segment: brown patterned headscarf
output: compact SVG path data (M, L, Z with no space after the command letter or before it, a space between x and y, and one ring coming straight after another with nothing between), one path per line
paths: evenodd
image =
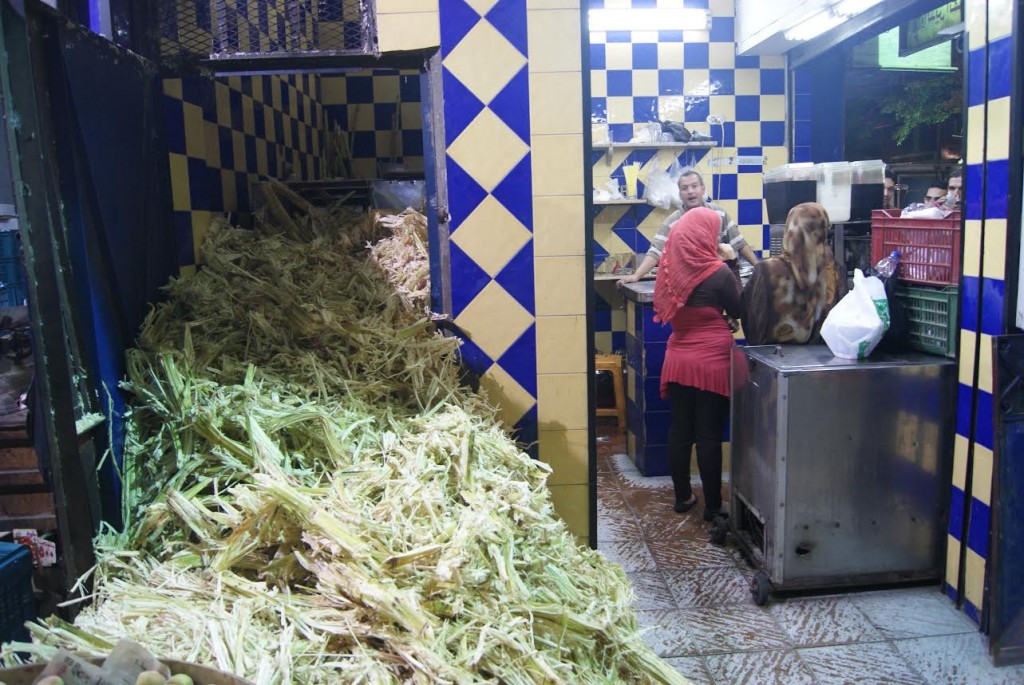
M847 290L845 271L837 265L827 241L830 224L826 209L818 203L804 203L792 208L788 215L783 240L783 255L758 262L743 294L744 312L744 334L749 344L805 343L814 341L827 314Z

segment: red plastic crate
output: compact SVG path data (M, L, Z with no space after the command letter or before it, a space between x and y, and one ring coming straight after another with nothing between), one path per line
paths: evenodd
M899 280L934 285L959 285L961 262L961 212L953 212L943 219L900 218L901 210L872 210L871 233L871 263L876 263L896 249L901 253L898 274Z

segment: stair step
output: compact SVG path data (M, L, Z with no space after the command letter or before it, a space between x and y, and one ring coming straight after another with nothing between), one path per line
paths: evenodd
M23 493L19 494L8 494L0 495L0 516L28 516L46 514L52 515L54 511L53 499L51 493Z
M19 516L6 516L0 515L0 531L8 532L17 529L33 529L41 532L53 530L57 529L57 520L55 514L52 513L48 514L25 515Z
M0 469L38 469L38 461L36 453L33 447L29 446L22 446L20 447L4 447L0 448Z
M6 489L10 486L17 486L19 487L31 485L44 485L44 479L38 469L0 469L0 492Z

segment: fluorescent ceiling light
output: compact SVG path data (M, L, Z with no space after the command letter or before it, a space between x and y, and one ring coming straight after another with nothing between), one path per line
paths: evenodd
M592 9L588 11L589 31L634 31L683 30L704 30L708 29L709 11L702 9L646 8L644 9Z
M881 0L842 0L832 7L835 13L848 17L859 14L883 1Z
M784 34L785 39L791 41L801 41L808 40L817 36L842 23L845 19L842 15L834 14L829 10L825 10L814 15L791 29Z

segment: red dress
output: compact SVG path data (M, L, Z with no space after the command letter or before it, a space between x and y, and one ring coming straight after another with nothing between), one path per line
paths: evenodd
M708 391L728 397L731 393L730 371L731 355L735 344L732 333L720 309L709 307L699 307L683 306L671 321L673 331L669 339L660 379L660 393L663 398L668 398L668 383L672 382Z

